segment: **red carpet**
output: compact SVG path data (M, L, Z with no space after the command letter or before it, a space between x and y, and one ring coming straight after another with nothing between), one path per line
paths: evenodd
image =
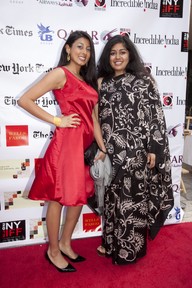
M87 258L87 261L73 265L78 269L76 273L60 273L50 264L44 258L44 253L46 249L46 244L4 249L0 250L0 288L84 288L177 288L192 288L192 222L174 225L164 226L155 240L149 242L147 255L135 264L124 266L117 266L112 264L110 259L97 256L96 252L96 248L100 243L100 237L84 239L73 240L73 245L74 249Z

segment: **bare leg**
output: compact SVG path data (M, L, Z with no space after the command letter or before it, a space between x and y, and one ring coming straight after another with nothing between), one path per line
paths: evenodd
M48 208L47 210L46 221L48 234L49 242L48 253L49 257L54 264L59 268L65 268L68 264L68 263L63 257L60 252L58 239L59 235L60 221L62 207L59 203L55 202L49 202Z
M79 218L82 208L82 206L69 206L71 207L67 207L67 210L65 222L63 230L59 244L60 249L66 254L70 257L74 259L78 256L72 249L71 244L71 240L72 234Z

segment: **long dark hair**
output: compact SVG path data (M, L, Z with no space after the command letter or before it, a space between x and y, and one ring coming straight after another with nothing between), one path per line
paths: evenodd
M125 48L129 51L129 62L126 68L126 72L129 72L135 75L150 75L151 78L151 76L145 67L142 59L136 47L132 41L131 41L127 35L116 35L109 39L104 48L98 62L97 69L98 78L101 77L109 78L114 76L114 71L111 66L109 62L110 57L110 53L112 49L113 46L118 43L122 43Z
M64 66L68 64L67 58L66 45L69 45L69 47L72 47L73 44L77 39L82 38L82 37L87 39L90 43L91 52L90 54L90 58L87 64L81 67L80 72L80 74L86 82L90 85L96 90L97 90L96 68L95 57L95 51L93 42L90 36L87 32L78 30L71 33L65 43L62 49L60 59L58 63L57 67L62 66Z

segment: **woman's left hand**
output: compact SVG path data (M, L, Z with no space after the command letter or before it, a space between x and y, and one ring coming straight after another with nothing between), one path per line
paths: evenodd
M150 169L155 167L156 155L153 153L148 153L147 158L147 164Z

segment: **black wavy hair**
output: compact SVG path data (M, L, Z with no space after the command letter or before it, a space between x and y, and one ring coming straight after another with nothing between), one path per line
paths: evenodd
M81 67L80 71L80 75L83 77L84 81L90 85L97 91L97 84L96 71L95 52L94 45L92 40L90 36L87 32L79 30L76 31L72 32L71 32L62 49L59 61L57 67L64 66L68 64L67 58L66 45L69 45L69 47L72 47L73 44L77 39L82 38L82 37L87 39L90 43L91 52L90 54L90 58L87 64Z
M147 75L151 77L152 79L152 77L145 67L142 59L135 45L134 44L127 35L116 35L111 38L108 41L105 45L97 65L97 74L98 78L101 77L110 78L114 76L114 71L111 66L109 62L110 60L110 53L112 49L112 48L115 44L122 43L125 48L129 51L129 62L126 68L126 72L129 72L135 75L141 76L142 75Z

